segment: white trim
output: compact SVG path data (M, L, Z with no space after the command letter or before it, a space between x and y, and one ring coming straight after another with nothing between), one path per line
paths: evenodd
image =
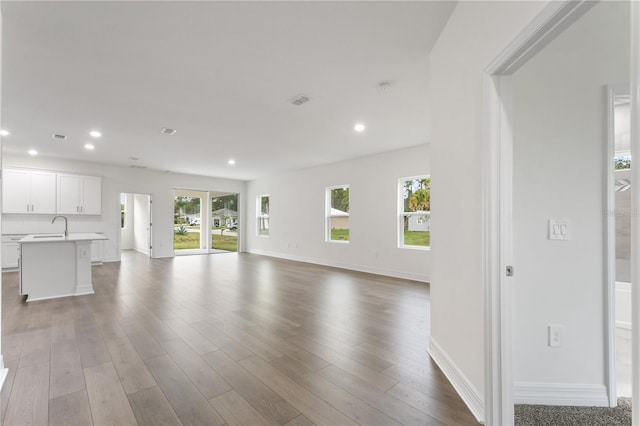
M606 385L599 384L578 384L550 383L516 382L514 388L515 395L514 400L516 404L545 405L576 406L584 406L609 407L609 399Z
M485 417L488 424L513 424L513 396L511 327L513 323L511 312L513 302L511 294L512 279L505 276L506 265L512 265L512 150L510 88L509 76L596 3L592 1L557 0L548 4L542 11L493 61L485 70L483 81L484 87L484 123L483 154L482 233L483 257L482 261L485 304Z
M428 283L430 277L426 274L422 274L408 273L404 271L382 268L378 268L348 263L336 262L317 258L293 255L289 254L262 250L254 249L249 249L248 253L253 254L289 260L337 268L380 275L416 281Z
M606 203L605 227L606 231L605 282L605 337L606 341L605 356L606 367L605 374L605 383L608 389L609 407L617 407L616 374L616 329L617 324L616 317L616 283L615 279L616 265L616 256L615 252L616 240L615 224L616 220L615 209L615 167L613 161L615 154L614 103L616 96L629 95L629 87L625 85L611 85L606 87L606 112L607 141L605 149L604 164L606 175L605 195Z
M485 406L480 393L474 385L456 365L441 347L437 344L433 337L430 337L428 352L431 357L442 371L474 416L480 423L484 423L485 419L483 417L485 410Z

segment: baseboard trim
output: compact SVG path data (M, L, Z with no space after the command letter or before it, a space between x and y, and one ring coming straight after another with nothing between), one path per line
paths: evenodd
M362 265L330 261L325 259L293 255L284 253L250 249L247 253L295 261L350 270L404 279L428 283L430 277L426 274L418 274L382 268L378 268Z
M480 393L477 389L460 369L455 364L441 347L435 341L432 336L429 342L428 353L434 361L439 367L472 413L478 422L484 424L484 412L485 414L484 402Z
M606 385L590 384L545 383L527 382L516 382L514 386L514 403L518 404L539 405L574 406L584 406L609 407L609 401Z

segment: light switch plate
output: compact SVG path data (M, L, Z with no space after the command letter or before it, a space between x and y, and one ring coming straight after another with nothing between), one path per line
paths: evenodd
M549 240L571 240L571 223L570 219L549 219L548 236Z

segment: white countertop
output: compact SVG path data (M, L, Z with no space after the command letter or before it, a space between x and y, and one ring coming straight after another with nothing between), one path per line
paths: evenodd
M30 234L19 240L20 243L30 243L53 242L76 241L99 240L107 240L108 238L103 235L95 233L71 233L66 237L62 234Z

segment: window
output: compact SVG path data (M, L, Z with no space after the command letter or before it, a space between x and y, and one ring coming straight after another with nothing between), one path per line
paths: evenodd
M326 235L327 241L342 242L349 242L349 185L341 185L327 188L326 212L327 222L327 233Z
M126 194L122 193L121 194L120 198L121 204L121 228L125 228L125 224L126 206Z
M410 248L430 248L430 175L425 175L408 178L403 178L399 180L399 247Z
M269 195L264 195L257 197L257 236L269 236Z

